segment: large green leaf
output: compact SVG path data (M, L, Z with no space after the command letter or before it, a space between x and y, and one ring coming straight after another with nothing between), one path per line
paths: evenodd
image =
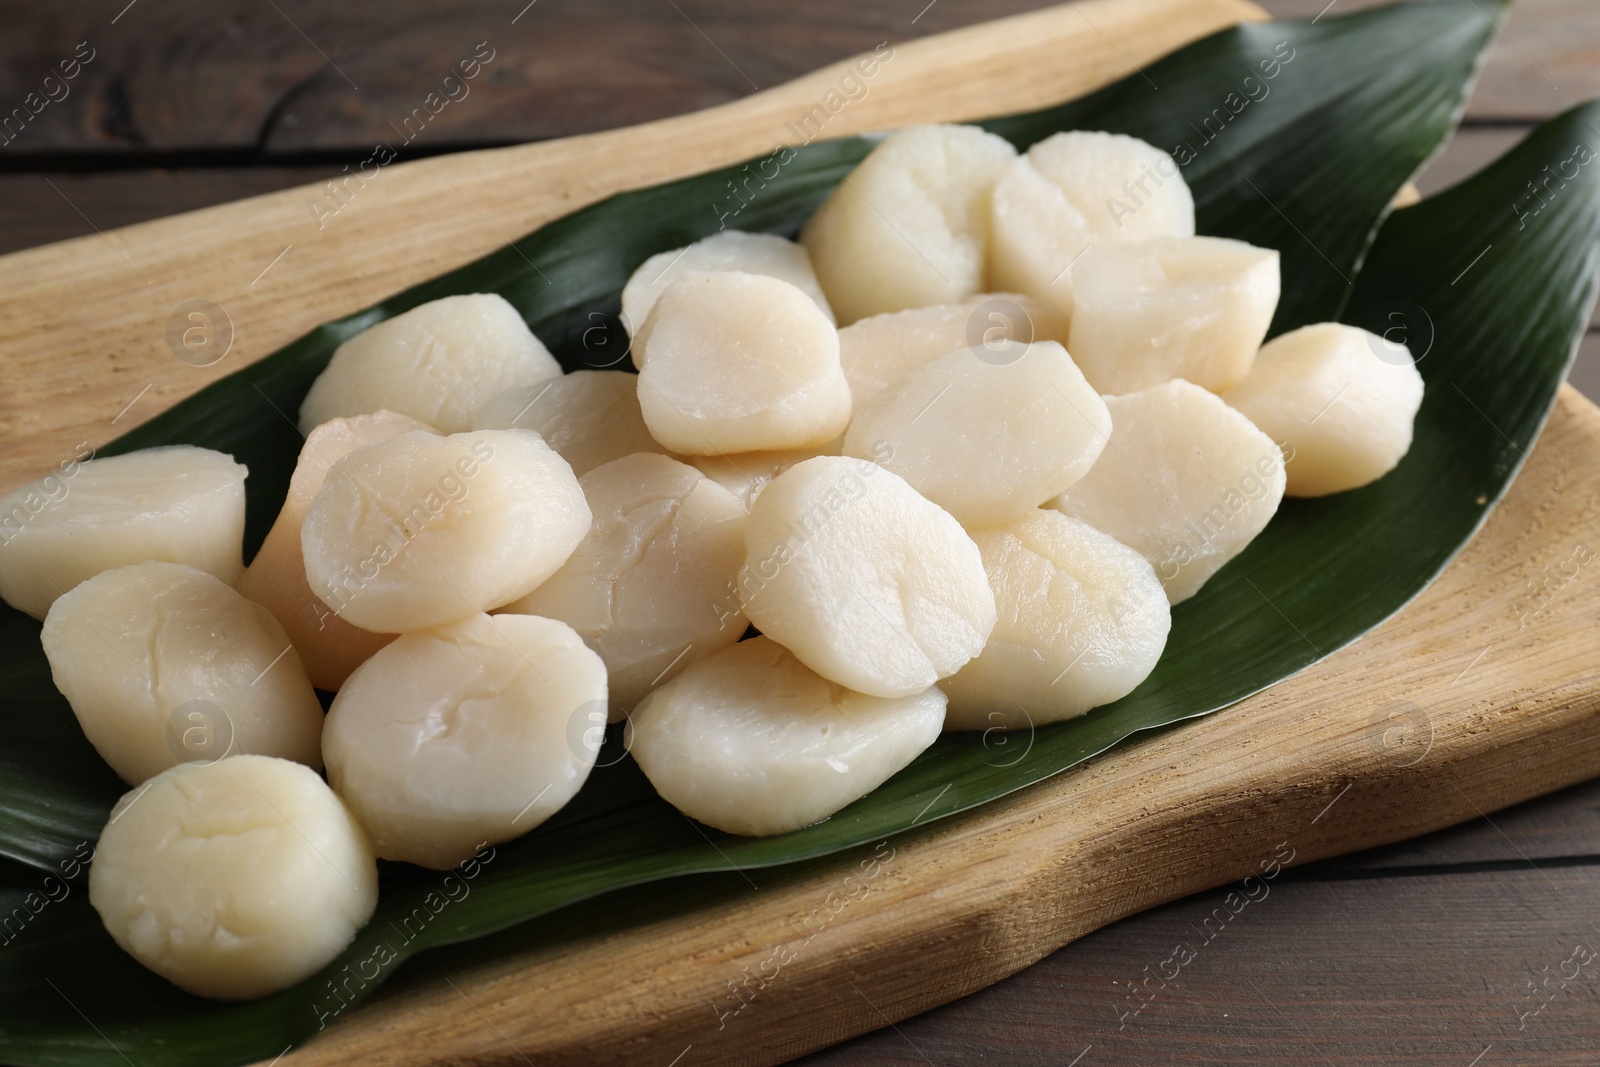
M1600 108L1557 119L1480 178L1389 220L1350 301L1348 320L1390 331L1401 314L1429 385L1412 452L1392 475L1357 493L1288 505L1253 546L1175 613L1167 654L1146 684L1118 704L1028 736L947 738L877 792L817 827L767 840L731 838L695 825L659 801L626 758L602 770L559 818L487 861L467 896L424 924L405 921L443 879L411 868L386 867L379 915L344 956L307 984L249 1005L206 1004L154 979L114 948L76 886L29 921L0 952L0 1054L23 1063L212 1063L268 1058L317 1030L321 1015L340 1006L327 983L340 977L352 1000L394 969L351 985L343 968L493 932L609 890L680 874L789 863L855 846L970 807L1051 775L1136 733L1207 713L1274 682L1359 636L1411 598L1464 543L1505 489L1549 408L1593 301L1600 222L1600 167L1584 166L1524 229L1510 208L1545 163L1559 166ZM1218 137L1188 172L1206 230L1287 249L1316 228L1339 271L1292 282L1306 308L1285 327L1337 309L1390 193L1429 154L1448 128L1489 28L1479 0L1224 32L1147 69L1156 93L1128 82L1066 109L994 124L1021 142L1065 125L1155 131L1164 108L1215 97L1282 40L1297 51L1261 108L1251 137ZM630 267L645 256L709 232L730 170L616 198L554 224L493 256L309 337L203 393L123 440L124 448L180 439L228 449L250 464L253 529L269 521L299 442L287 416L337 341L378 318L448 292L493 289L510 297L570 363L607 361L621 339L607 317ZM95 834L116 787L95 763L38 664L35 625L7 619L6 678L18 705L1 725L0 847L37 868L52 865ZM746 228L791 230L869 146L855 139L802 151L735 221ZM45 876L14 863L0 872L0 910L23 903ZM1318 84L1289 82L1296 64L1315 57ZM1358 168L1347 152L1365 142L1370 149ZM1250 211L1240 188L1259 194L1264 205ZM1325 136L1306 140L1300 130L1314 120ZM1366 90L1375 79L1388 79L1381 99ZM1274 100L1291 115L1264 118Z

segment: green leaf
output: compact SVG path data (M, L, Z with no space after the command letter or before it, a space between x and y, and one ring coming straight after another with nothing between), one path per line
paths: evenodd
M774 839L737 839L697 826L660 801L612 742L589 786L554 821L487 858L468 881L472 892L433 916L424 902L445 883L438 873L386 865L379 914L341 959L306 984L248 1005L216 1005L185 995L145 972L113 947L76 884L31 914L52 866L95 835L116 787L82 741L37 652L36 623L6 619L4 662L13 707L0 726L0 848L25 863L0 867L0 909L22 907L29 917L0 935L0 1055L19 1063L209 1064L273 1057L370 989L415 951L488 934L605 892L677 875L796 862L860 845L985 802L1058 772L1134 734L1205 714L1282 679L1360 635L1404 604L1461 548L1508 485L1553 399L1595 296L1600 215L1600 166L1585 165L1530 219L1515 215L1527 179L1567 158L1600 108L1579 110L1551 123L1479 178L1389 219L1352 294L1349 284L1390 195L1447 133L1490 25L1470 2L1389 9L1318 23L1242 27L1208 38L1085 102L993 124L1020 143L1068 125L1158 134L1176 121L1167 111L1221 98L1251 64L1287 40L1296 57L1187 170L1206 231L1285 249L1286 286L1302 307L1281 326L1329 316L1348 299L1347 319L1380 332L1405 325L1428 386L1412 452L1394 473L1357 493L1288 504L1253 546L1176 611L1168 650L1150 680L1118 704L1028 735L947 737L881 789L820 825ZM232 451L251 466L252 527L258 537L280 501L298 442L290 416L337 341L380 317L451 292L493 290L507 295L570 365L610 363L621 346L613 314L620 285L637 261L715 230L733 169L614 198L548 226L510 248L319 331L220 383L118 442L125 449L181 439ZM742 228L791 231L871 145L858 138L803 150L731 221ZM1298 64L1320 81L1289 81ZM1324 252L1338 269L1315 271Z

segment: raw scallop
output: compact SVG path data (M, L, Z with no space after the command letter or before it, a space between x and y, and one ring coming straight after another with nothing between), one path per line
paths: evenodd
M1219 569L1248 545L1276 512L1285 488L1284 456L1273 440L1216 396L1186 381L1178 380L1138 393L1106 399L1113 427L1107 447L1090 472L1053 503L1060 511L1083 521L1139 552L1151 563L1174 605L1191 596Z
M314 687L336 691L354 668L394 638L392 634L378 634L350 624L313 594L307 580L300 533L307 510L335 462L361 446L413 431L436 432L410 417L387 411L370 414L330 420L312 430L300 452L285 502L261 547L236 586L244 596L270 609L288 633Z
M307 511L301 532L308 584L319 599L354 626L385 633L413 631L456 621L525 597L564 563L589 529L591 514L569 465L531 431L475 431L443 437L424 432L407 433L358 448L335 463Z
M972 126L920 125L901 130L880 144L841 183L804 226L801 237L839 322L846 325L869 315L959 301L983 289L990 227L990 193L1000 172L1016 155L1015 149L1002 138Z
M502 391L562 374L560 366L510 303L497 294L470 294L440 298L378 323L342 343L313 384L300 409L299 427L306 433L324 421L387 409L408 415L449 434L470 429L474 411Z
M320 769L321 706L283 628L267 609L250 601L212 575L180 564L152 561L102 572L55 601L40 633L55 684L66 697L91 744L124 781L136 785L179 763L245 753L283 757Z
M1423 381L1410 358L1408 349L1355 327L1322 322L1277 337L1261 349L1249 374L1223 396L1226 401L1285 447L1295 459L1287 468L1286 495L1301 497L1321 496L1367 485L1393 469L1410 448L1414 420L1423 398Z
M1219 394L1244 377L1272 321L1279 295L1279 253L1232 240L1207 237L1170 237L1100 243L1091 247L1073 269L1075 305L1068 347L1089 382L1102 393L1124 395L1180 378Z
M738 272L700 274L671 284L657 302L635 345L645 356L638 378L639 401L645 422L656 441L672 451L688 455L711 455L820 445L843 433L851 414L851 395L840 365L837 331L813 302L795 286L775 278Z
M43 619L55 599L81 582L105 570L152 559L194 566L232 584L242 571L246 468L224 453L180 444L73 463L59 472L0 497L0 599L35 618Z
M594 517L589 533L562 567L530 595L508 606L505 610L557 619L573 627L607 664L611 719L621 719L649 690L693 662L739 640L747 625L733 584L744 556L745 507L733 494L688 465L660 455L637 453L598 467L579 480Z
M475 616L429 632L405 634L357 669L330 707L323 742L329 781L371 835L377 856L443 870L465 861L483 846L523 835L563 807L587 779L600 745L606 702L605 666L570 627L557 621L525 615Z
M1074 307L1072 266L1090 245L1101 241L1153 236L1193 236L1195 231L1193 199L1176 162L1166 153L1132 136L1090 131L1069 131L1053 135L1035 144L1003 171L992 193L993 235L990 257L990 284L1052 302L1061 312L1070 315Z
M879 786L937 740L944 718L945 697L936 687L896 699L864 696L818 676L781 645L764 636L742 642L697 663L645 699L630 721L627 736L630 752L661 795L681 811L703 823L729 833L760 836L787 832L820 821Z
M365 833L314 770L290 761L246 754L211 764L176 766L120 799L98 841L89 871L89 899L114 941L142 964L192 994L226 1000L254 999L282 990L313 976L347 947L375 910L378 892L377 866Z
M958 303L903 310L863 318L839 331L841 364L858 410L889 385L940 356L964 347L990 359L1004 359L1014 345L1049 339L1065 343L1068 337L1068 321L1045 302L1012 293L986 293Z
M902 478L869 461L846 457L818 457L798 464L777 477L753 503L746 532L746 559L737 583L749 620L824 678L871 696L905 697L920 693L979 654L995 622L995 605L977 547L952 516L913 490Z
M632 334L645 322L658 297L672 282L698 273L736 271L779 278L796 286L812 299L831 322L835 317L819 285L804 247L783 237L772 234L724 230L685 247L660 253L649 258L631 275L621 294L621 321Z
M1043 341L1015 348L994 362L965 348L946 354L897 381L857 414L845 438L844 454L864 458L884 457L880 463L969 528L1006 523L1038 508L1076 482L1096 461L1112 428L1105 404L1085 380L1059 342Z
M579 370L532 385L519 387L498 394L473 415L472 430L527 430L535 432L572 466L574 474L580 477L596 467L633 453L662 451L645 424L639 405L637 376L621 370Z
M1162 585L1148 562L1135 551L1082 522L1052 510L1037 510L1009 524L974 532L997 603L998 621L981 654L939 685L949 696L946 729L1025 729L1077 716L1128 694L1151 673L1162 652L1170 627L1170 608Z

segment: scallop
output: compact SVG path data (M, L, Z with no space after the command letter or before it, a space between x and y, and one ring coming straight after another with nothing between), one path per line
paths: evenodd
M407 433L358 448L335 463L307 511L301 534L308 584L319 599L350 624L380 633L408 632L452 622L511 602L527 595L561 566L587 533L592 517L571 467L534 433L514 430L469 432L443 437L424 432Z
M611 719L621 719L651 689L691 663L737 641L747 626L733 584L744 557L745 506L737 497L690 466L664 456L640 453L600 466L579 480L594 517L589 533L566 563L534 592L504 610L555 618L572 626L607 665Z
M707 477L732 493L747 510L765 487L779 474L800 462L821 455L840 455L843 441L842 436L819 446L797 449L770 450L708 456L682 457Z
M661 796L691 818L731 834L762 836L792 831L824 819L879 786L937 740L945 715L945 695L934 687L900 698L867 697L818 676L779 643L763 636L744 641L699 662L648 696L630 720L627 738L632 755Z
M795 242L774 234L724 230L685 247L663 252L648 258L630 277L621 294L621 320L630 333L643 324L661 293L674 281L700 273L736 271L779 278L800 288L831 322L835 317L818 282L805 248Z
M878 461L969 528L1001 524L1031 512L1071 486L1093 466L1112 429L1107 408L1058 342L1042 341L997 353L963 348L936 359L887 388L857 414L844 440L844 454L861 458L885 457Z
M526 615L474 616L432 631L405 634L357 669L331 706L323 739L329 781L370 834L378 856L443 870L465 861L483 846L526 834L565 805L587 779L599 748L607 698L605 665L571 628L558 621Z
M1134 550L1082 522L1053 510L1036 510L1010 523L974 533L997 604L998 621L981 654L939 685L948 696L947 729L1026 729L1078 716L1127 695L1151 673L1163 651L1170 627L1170 609L1165 591L1149 562Z
M1285 492L1284 456L1273 440L1215 395L1186 381L1177 380L1138 393L1105 398L1113 426L1107 447L1089 473L1052 504L1060 511L1083 521L1139 552L1154 568L1173 605L1190 597L1219 569L1248 545L1274 515Z
M820 445L843 433L851 414L850 391L840 366L837 331L805 293L781 279L739 272L699 274L671 284L661 296L637 339L636 349L646 355L638 376L638 395L644 419L653 437L669 450L688 455L711 455Z
M658 452L662 450L649 432L640 409L637 376L622 370L579 370L532 385L513 388L496 396L474 413L472 430L529 430L535 432L572 467L579 477L599 466L635 452Z
M300 452L286 500L264 542L236 586L243 595L271 610L288 634L314 687L336 691L354 668L394 637L362 629L341 618L312 592L307 580L300 533L307 509L324 482L333 463L357 448L409 432L437 432L413 418L385 410L370 414L329 420L313 428Z
M1193 236L1195 231L1193 199L1176 162L1165 152L1135 137L1092 131L1057 133L1031 146L1025 155L1009 164L995 185L992 201L993 231L989 270L989 284L1047 300L1068 315L1074 308L1072 266L1091 245L1100 241L1155 236Z
M119 776L135 786L179 763L245 753L283 757L320 769L321 706L283 628L267 609L250 601L210 574L180 564L152 561L101 572L54 603L40 635L56 686L64 694L90 743Z
M940 356L965 347L985 358L1002 358L1016 344L1044 340L1067 341L1068 321L1047 303L1013 293L990 293L974 296L962 302L886 313L863 318L839 331L841 364L858 410L889 385Z
M867 316L910 308L957 302L983 289L990 228L989 196L999 174L1017 155L1010 142L972 126L922 125L904 129L882 142L849 174L806 223L800 238L840 323L849 324Z
M1074 309L1068 347L1091 384L1102 393L1123 394L1150 388L1174 379L1183 379L1220 394L1246 376L1273 317L1280 292L1279 253L1237 241L1210 237L1157 237L1093 244L1073 268Z
M746 530L746 558L738 579L739 593L749 620L824 678L868 695L888 698L913 696L956 671L981 650L995 622L995 604L977 547L952 516L916 492L904 479L874 463L851 457L817 457L798 464L774 479L753 504Z
M266 996L308 979L338 956L373 915L378 893L376 862L365 835L340 800L315 772L295 762L246 754L210 764L175 766L120 799L100 836L89 872L89 900L117 944L147 968L189 992L214 999L241 1000Z
M246 468L224 453L182 444L71 463L57 473L0 497L0 599L37 619L43 619L57 597L102 571L148 560L159 560L193 566L232 584L241 574Z
M325 421L387 409L413 417L449 434L470 429L474 411L502 391L560 375L563 370L509 302L497 294L466 294L430 301L376 324L341 344L312 386L300 408L299 426L304 433Z
M1410 357L1409 350L1356 327L1322 322L1281 335L1262 347L1249 374L1224 395L1224 399L1282 445L1294 460L1286 468L1286 495L1298 497L1318 497L1370 484L1394 468L1411 447L1414 420L1423 398L1423 382Z

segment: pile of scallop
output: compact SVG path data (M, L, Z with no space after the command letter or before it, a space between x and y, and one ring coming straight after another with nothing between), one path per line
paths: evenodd
M445 870L541 824L572 798L594 766L609 719L659 793L688 817L736 835L770 835L814 824L876 788L949 730L1026 729L1081 715L1133 691L1159 661L1175 604L1192 595L1266 526L1284 496L1319 496L1363 486L1392 469L1408 448L1423 386L1403 347L1340 324L1310 325L1263 344L1280 292L1278 252L1194 233L1194 203L1171 157L1133 138L1087 131L1054 135L1025 152L973 126L918 126L883 140L812 216L798 240L729 230L643 262L621 296L637 370L562 370L512 306L496 294L445 297L379 323L343 342L299 409L304 445L282 510L249 567L242 566L246 468L214 450L179 445L90 460L8 496L0 596L38 618L54 679L96 750L133 789L116 805L91 868L90 899L119 945L177 985L207 997L255 998L307 978L336 957L375 910L378 858Z

